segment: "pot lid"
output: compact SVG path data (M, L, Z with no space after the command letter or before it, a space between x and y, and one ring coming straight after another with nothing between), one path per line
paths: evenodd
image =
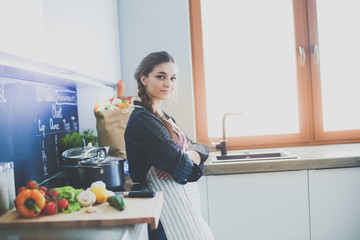
M85 146L81 147L73 148L67 150L62 153L62 156L69 159L79 160L91 158L96 157L105 157L107 152L106 148L102 147L92 147Z
M119 164L120 161L125 161L124 159L108 156L104 157L95 157L87 159L81 161L81 164L88 165L94 165L99 166L110 165Z

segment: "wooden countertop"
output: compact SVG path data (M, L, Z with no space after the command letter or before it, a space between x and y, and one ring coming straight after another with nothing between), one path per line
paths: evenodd
M93 213L86 213L84 209L71 213L61 213L54 215L42 215L35 218L27 219L20 217L15 208L0 217L0 229L21 229L44 228L65 228L88 227L109 227L125 225L132 225L144 223L150 224L152 229L156 229L158 224L163 202L163 192L156 192L155 198L124 198L126 205L126 209L120 211L106 203L95 205L97 211Z
M204 175L238 174L243 173L271 172L278 171L286 171L314 169L344 168L347 167L360 167L360 143L355 143L351 144L338 144L330 145L312 146L296 147L276 148L279 149L283 149L298 158L294 159L261 160L250 160L235 162L213 163L211 157L205 164L205 168ZM273 150L271 149L262 149L265 150Z

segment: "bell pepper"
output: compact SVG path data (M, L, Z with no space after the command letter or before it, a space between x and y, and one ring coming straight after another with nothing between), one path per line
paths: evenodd
M18 213L23 217L28 218L32 218L38 216L41 212L45 206L46 202L45 198L39 190L35 189L27 189L19 193L16 199L16 204Z

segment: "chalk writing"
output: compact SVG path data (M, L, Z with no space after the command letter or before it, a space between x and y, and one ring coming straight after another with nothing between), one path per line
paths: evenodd
M59 105L53 104L52 107L52 117L55 118L59 118L61 119L63 115L62 113L62 109L61 105Z
M38 123L38 129L41 133L42 132L43 137L45 137L45 124L41 124L41 120L39 118Z
M51 117L49 121L50 129L51 130L59 130L60 128L60 124L59 123L55 124L54 123L52 118Z
M78 127L77 126L77 122L75 122L75 119L77 119L73 116L71 116L72 124L75 132L76 131L77 132Z
M42 141L42 148L41 152L42 156L43 168L44 176L47 176L48 175L47 162L47 158L46 154L45 149L44 141Z
M63 119L64 128L68 134L69 133L71 126L70 128L70 123L67 123L66 120L67 119Z
M57 90L56 93L56 104L61 105L77 105L77 100L76 91L66 90Z
M52 102L56 101L56 92L53 88L47 87L38 87L40 86L36 87L36 101L41 102Z
M0 103L5 103L6 102L5 93L4 86L3 85L3 81L1 81L0 94Z
M58 137L55 133L54 138L55 147L55 151L57 166L60 167L60 158L58 157L59 155L59 149L57 143L58 145Z
M1 159L11 159L17 167L15 177L16 183L20 186L24 184L29 179L33 179L40 182L45 180L62 170L63 160L61 154L60 139L66 135L79 130L76 84L67 85L63 85L61 80L57 81L52 79L43 79L42 74L30 74L14 69L6 69L0 63L0 127ZM22 151L12 151L21 143ZM48 182L51 185L59 180ZM19 78L15 78L11 76L19 76ZM9 77L6 73L11 73ZM20 140L18 136L22 136Z

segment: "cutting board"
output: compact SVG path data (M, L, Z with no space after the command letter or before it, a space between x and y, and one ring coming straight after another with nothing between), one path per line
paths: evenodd
M30 219L22 218L15 209L12 210L0 217L0 229L19 229L42 228L87 227L96 227L105 226L109 227L113 226L130 225L145 223L149 223L152 229L157 228L163 202L163 192L157 192L154 198L124 198L126 207L122 212L106 203L94 205L96 212L90 213L86 213L84 209L71 213L61 213L54 215L42 215Z

